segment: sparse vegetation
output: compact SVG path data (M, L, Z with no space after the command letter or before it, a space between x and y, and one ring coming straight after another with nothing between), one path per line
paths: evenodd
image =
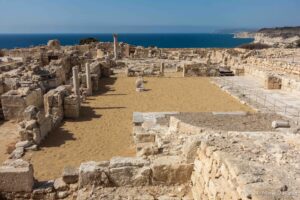
M270 48L270 46L266 44L258 43L250 43L248 44L244 44L239 46L239 48L251 50L255 50L264 49Z
M99 42L99 40L95 38L85 38L80 40L80 45L91 44L92 43Z

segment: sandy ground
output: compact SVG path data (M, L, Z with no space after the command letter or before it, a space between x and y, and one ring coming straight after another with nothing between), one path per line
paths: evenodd
M135 151L132 139L132 112L143 112L177 111L188 112L234 111L247 111L251 110L223 92L216 86L210 83L209 78L145 78L146 83L145 87L149 90L140 94L135 91L135 78L118 77L120 78L109 78L101 80L101 91L93 97L88 98L87 102L82 105L81 115L79 119L74 121L68 120L58 129L52 132L44 142L40 151L26 155L34 165L36 178L40 180L51 179L61 176L64 166L79 166L81 162L96 160L94 161L107 160L114 156L135 156Z
M9 121L7 122L0 122L0 164L7 160L9 155L6 153L8 145L13 144L17 141L18 136L17 127L16 123Z

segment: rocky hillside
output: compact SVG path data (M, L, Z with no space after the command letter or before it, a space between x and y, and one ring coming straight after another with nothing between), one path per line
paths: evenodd
M298 37L296 36L300 37L300 26L298 27L289 27L271 28L266 28L260 29L257 33L263 34L271 38L280 37L284 38L285 39L287 38Z
M272 47L276 47L295 48L299 48L300 46L300 27L281 27L279 28L265 28L261 29L254 33L241 33L235 34L236 39L237 38L255 38L254 43L259 43L268 45Z

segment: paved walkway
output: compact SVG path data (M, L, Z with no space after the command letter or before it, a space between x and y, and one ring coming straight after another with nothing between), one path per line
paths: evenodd
M283 115L290 118L295 119L300 122L300 92L293 91L293 92L289 91L277 90L270 90L264 89L263 83L253 77L249 76L237 76L233 77L229 77L215 78L214 81L223 88L235 96L237 96L251 104L257 103L264 109Z

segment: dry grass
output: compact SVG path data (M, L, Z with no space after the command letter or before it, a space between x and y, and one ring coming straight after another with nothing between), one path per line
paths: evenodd
M81 116L77 121L66 121L61 127L50 134L43 144L41 150L32 154L31 160L35 169L35 175L39 180L52 179L60 176L64 166L68 165L75 166L79 166L81 162L93 160L97 161L109 159L114 156L135 156L135 151L132 139L132 113L136 111L145 112L173 111L192 112L231 111L249 111L250 109L229 96L214 85L210 83L209 78L145 78L147 91L142 93L135 92L135 82L136 78L131 78L119 77L118 79L114 78L102 79L100 84L102 85L101 92L93 97L88 98L87 102L82 105Z

